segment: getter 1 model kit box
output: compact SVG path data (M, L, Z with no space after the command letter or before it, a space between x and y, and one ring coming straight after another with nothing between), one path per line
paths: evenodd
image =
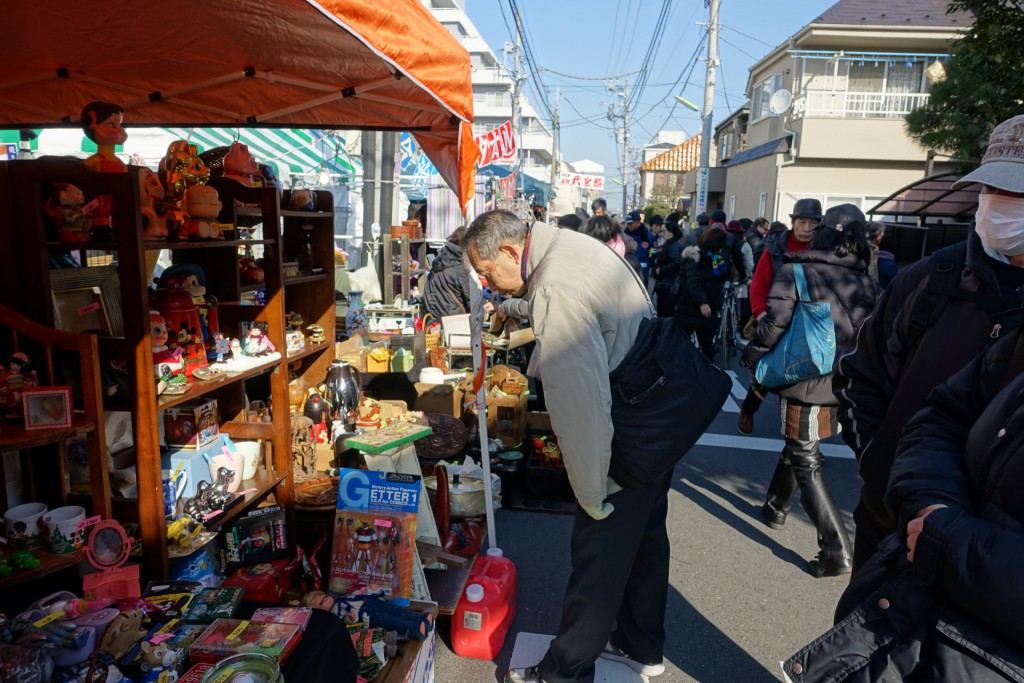
M419 476L406 474L348 469L339 471L338 498L331 558L331 571L328 588L332 594L349 595L363 588L392 597L410 597L412 585L413 553L415 553L416 521L421 485Z

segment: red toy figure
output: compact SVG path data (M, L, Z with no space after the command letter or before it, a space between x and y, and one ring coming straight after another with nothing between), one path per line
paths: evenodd
M119 105L105 102L90 102L81 112L81 124L85 135L97 145L97 152L85 160L85 165L92 170L100 172L127 172L127 166L115 154L116 145L123 145L127 139L127 135L122 126L124 111ZM93 232L109 232L112 201L111 196L96 196L98 204L93 214Z
M79 188L69 183L57 182L52 185L50 195L46 202L45 211L53 220L57 228L58 240L63 243L72 244L82 244L88 242L90 229L92 224L92 218L82 206L84 202L84 195Z
M229 146L218 147L208 150L201 155L202 160L209 168L212 177L221 177L230 178L250 187L261 186L263 182L258 163L245 144L237 141Z

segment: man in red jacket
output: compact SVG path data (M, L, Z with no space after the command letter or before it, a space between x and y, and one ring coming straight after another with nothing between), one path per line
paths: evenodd
M749 298L752 314L758 321L765 314L767 299L775 273L781 269L784 254L788 252L800 252L808 249L815 229L823 217L820 200L810 198L797 200L791 215L792 229L784 232L770 233L765 238L766 246L755 268L749 291ZM752 435L754 427L753 417L764 400L752 384L742 405L738 418L737 429L742 435Z

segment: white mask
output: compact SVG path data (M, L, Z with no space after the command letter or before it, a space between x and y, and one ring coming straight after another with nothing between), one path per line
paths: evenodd
M1008 256L1018 255L1024 253L1024 198L982 193L978 197L978 209L975 216L975 228L983 245L992 250Z

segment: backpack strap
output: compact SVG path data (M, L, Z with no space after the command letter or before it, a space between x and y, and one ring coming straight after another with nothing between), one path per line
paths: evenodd
M910 315L904 318L903 333L905 348L914 348L927 329L937 322L949 300L959 288L959 284L966 259L966 242L962 242L952 248L939 250L932 255L932 267L928 273L925 285L914 302Z
M793 263L794 280L799 301L804 302L809 302L810 298L803 267L800 263Z

